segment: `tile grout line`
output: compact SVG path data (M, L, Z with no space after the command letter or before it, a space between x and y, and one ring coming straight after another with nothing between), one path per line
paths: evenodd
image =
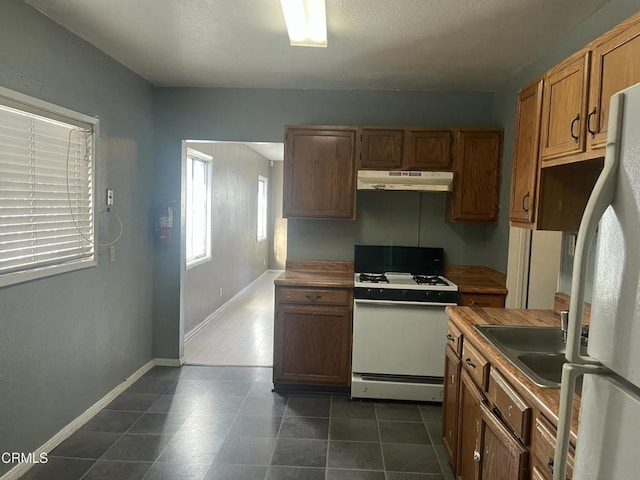
M283 423L284 423L285 415L289 402L291 396L287 395L285 405L282 414L280 423L276 434L274 443L265 475L265 480L269 475L274 455L278 442Z
M385 458L384 457L384 452L383 448L382 439L379 416L378 415L378 404L377 401L374 405L374 412L376 423L376 428L378 435L382 465L384 478L388 480Z
M325 477L324 475L325 480L328 480L329 470L329 456L330 452L331 432L333 405L334 395L330 395L330 404L328 422L327 443L327 447L325 463Z

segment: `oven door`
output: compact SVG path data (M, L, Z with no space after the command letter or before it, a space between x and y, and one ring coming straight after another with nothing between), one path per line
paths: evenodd
M354 374L406 375L443 378L444 374L444 366L447 318L444 305L429 305L422 303L355 299L354 304L352 369Z

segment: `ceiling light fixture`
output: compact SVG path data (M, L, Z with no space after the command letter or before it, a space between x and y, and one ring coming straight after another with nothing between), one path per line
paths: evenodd
M327 47L327 32L326 21L325 0L280 0L290 40L290 45L295 46L322 47Z

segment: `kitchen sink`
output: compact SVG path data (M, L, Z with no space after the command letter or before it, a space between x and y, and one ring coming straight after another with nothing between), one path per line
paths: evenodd
M529 353L516 356L520 362L521 362L538 376L547 381L553 383L560 384L561 380L562 366L566 361L564 353Z
M563 340L561 328L547 327L484 325L476 325L476 329L492 344L517 368L538 386L549 388L560 388L562 366L565 362L565 352L566 346Z

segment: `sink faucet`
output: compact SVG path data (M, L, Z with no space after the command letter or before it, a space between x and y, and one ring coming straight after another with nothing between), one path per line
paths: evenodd
M566 344L567 340L567 335L569 319L569 312L568 310L564 310L560 312L561 320L562 339L565 344Z
M562 340L566 345L567 339L567 335L569 319L569 310L564 310L560 312L561 318L561 322ZM589 325L583 325L581 328L581 345L587 346L588 342L589 329Z

